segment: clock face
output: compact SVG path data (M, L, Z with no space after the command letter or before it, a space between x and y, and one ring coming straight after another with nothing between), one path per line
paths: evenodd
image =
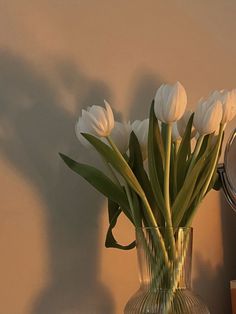
M233 194L234 198L234 202L236 202L236 129L235 129L230 137L226 147L225 154L225 161L224 159L225 166L226 178L228 182L227 182L232 194Z

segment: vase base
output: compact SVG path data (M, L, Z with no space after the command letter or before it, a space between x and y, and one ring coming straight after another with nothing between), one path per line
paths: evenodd
M145 291L141 288L127 303L124 310L124 314L210 314L208 309L198 296L194 294L191 290L187 289L178 289L173 293L168 290L160 290L156 292ZM168 300L171 298L170 303Z

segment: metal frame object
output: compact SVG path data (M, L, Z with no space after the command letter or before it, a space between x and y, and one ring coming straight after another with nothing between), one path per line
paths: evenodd
M234 211L236 212L236 187L232 181L232 174L230 174L229 159L228 161L229 154L232 150L232 146L234 141L236 141L236 129L234 129L227 143L225 151L224 160L224 164L220 164L218 167L218 173L220 177L222 185L223 191L227 201Z

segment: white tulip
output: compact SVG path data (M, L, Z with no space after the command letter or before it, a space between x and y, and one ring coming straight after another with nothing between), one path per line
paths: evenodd
M207 99L201 99L198 104L194 117L194 122L193 120L194 125L200 136L203 135L209 134L215 132L219 129L219 127L222 117L222 104L219 100L215 100L211 98Z
M181 139L181 137L178 130L177 123L178 122L175 122L172 127L172 135L171 133L172 137L172 141L174 141L174 142Z
M233 119L235 117L236 113L236 89L235 89L231 91L224 91L222 94L221 103L222 101L223 109L223 114L221 123L223 124L227 123Z
M104 101L105 105L105 108L95 105L88 107L87 112L86 110L82 110L82 116L80 116L77 123L76 122L75 131L78 138L81 142L84 145L88 147L90 146L89 142L80 134L83 133L88 133L94 136L101 137L105 137L109 135L114 127L114 118L112 110L108 102Z
M176 121L180 119L184 113L186 108L187 101L187 97L186 92L183 86L178 82L173 85L165 84L161 85L159 89L157 90L154 101L155 100L154 109L157 119L165 123L171 123Z
M130 123L123 123L115 121L115 123L114 127L111 132L110 136L112 140L115 144L121 153L123 154L128 151L130 132L131 134L131 127Z
M221 122L223 125L227 123L233 119L236 114L236 89L234 89L231 91L224 90L218 91L214 91L210 96L210 98L217 99L221 101L222 102L223 110L222 120Z
M181 137L183 137L184 134L188 123L191 116L193 112L190 110L186 110L184 114L181 119L177 121L177 125L178 131ZM192 127L191 134L191 138L195 137L196 131L194 127Z
M144 161L147 157L147 151L148 137L149 123L149 119L146 119L142 121L138 120L134 121L131 126L132 131L134 132L139 142L142 153L143 159Z

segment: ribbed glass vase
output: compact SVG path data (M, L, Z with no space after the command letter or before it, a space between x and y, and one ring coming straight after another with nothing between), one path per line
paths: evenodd
M170 234L166 228L140 228L136 228L136 238L138 261L140 272L140 288L130 299L126 305L124 311L125 314L198 314L206 314L210 313L207 307L198 296L191 291L191 270L192 248L192 239L193 235L192 228L180 228L173 232L174 237L175 249L171 248L168 235ZM167 262L161 246L156 237L157 231L161 234L167 250L168 262Z

